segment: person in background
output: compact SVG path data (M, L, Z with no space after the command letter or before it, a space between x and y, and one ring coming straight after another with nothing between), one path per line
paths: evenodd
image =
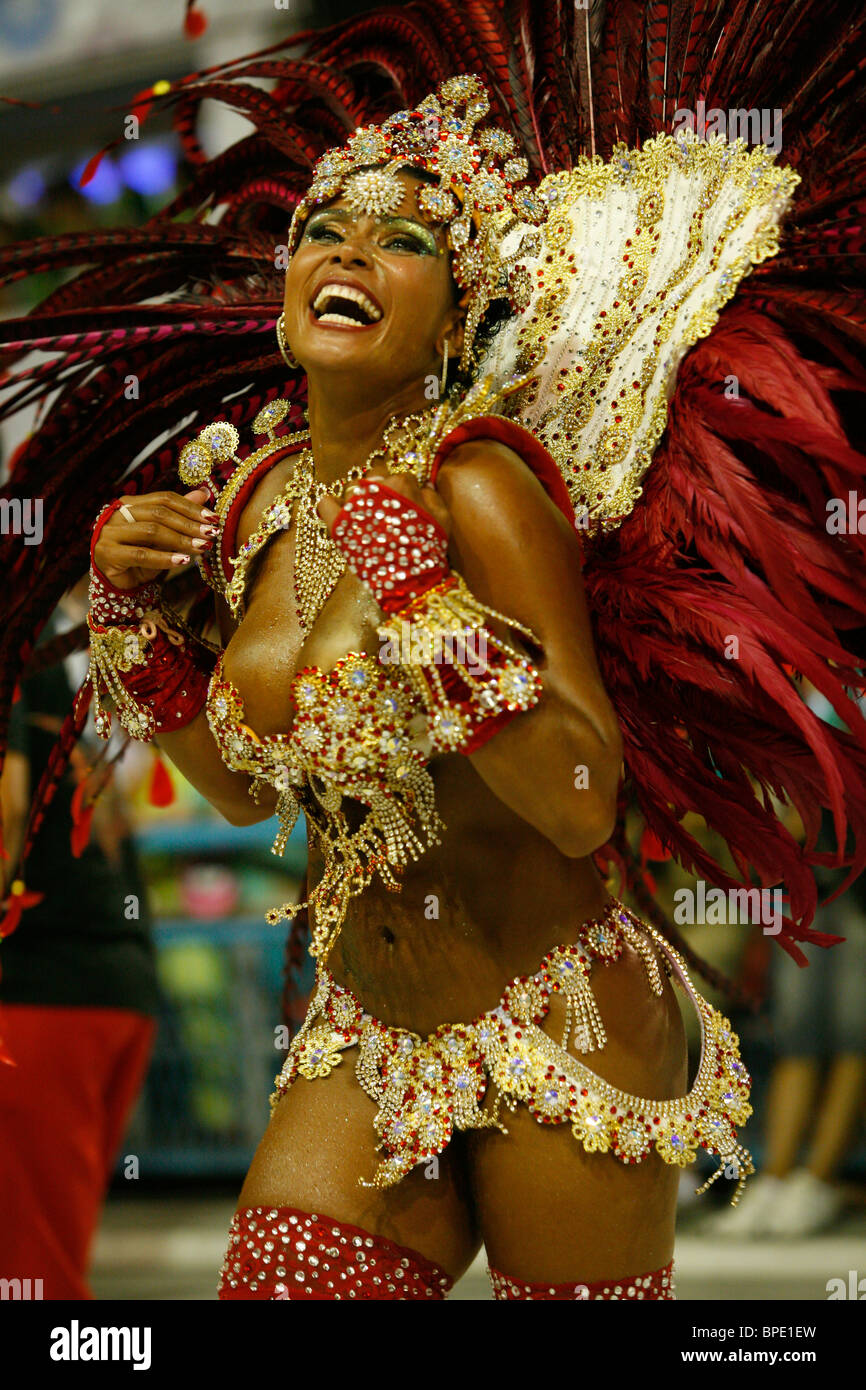
M817 912L815 927L844 938L844 946L809 952L809 969L802 969L783 952L771 952L769 1011L775 1055L765 1112L765 1162L736 1209L719 1213L707 1222L714 1234L735 1237L804 1237L829 1229L839 1216L845 1203L837 1178L857 1133L866 1083L866 879L862 874L845 894ZM804 680L807 702L822 718L842 727L830 704ZM841 882L839 870L815 868L820 897L825 897ZM835 846L831 814L824 810L818 848L827 851Z
M71 771L59 786L27 866L27 889L44 895L0 946L0 1035L15 1065L0 1065L0 1278L41 1280L41 1297L54 1300L92 1299L87 1279L90 1251L111 1173L130 1113L145 1076L154 1040L158 995L154 951L150 937L148 909L121 805L107 793L96 806L90 842L77 859L71 849L73 777ZM15 877L31 800L73 693L62 662L25 680L11 715L8 752L0 781L5 858L0 859L0 896L6 896ZM45 641L59 631L54 618L42 632Z

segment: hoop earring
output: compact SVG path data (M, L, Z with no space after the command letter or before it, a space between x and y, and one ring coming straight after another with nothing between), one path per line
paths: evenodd
M441 394L444 394L446 389L446 383L449 352L449 342L446 338L444 346L442 368L440 383Z
M288 349L285 333L284 324L284 317L281 313L276 322L276 333L279 351L286 365L291 369L297 369L300 365Z

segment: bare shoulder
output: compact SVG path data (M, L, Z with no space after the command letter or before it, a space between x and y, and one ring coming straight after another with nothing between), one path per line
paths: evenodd
M442 464L439 477L475 465L483 468L497 461L502 464L526 466L520 452L511 446L493 438L479 438L466 439L450 450Z
M461 442L447 455L438 472L435 485L453 521L452 539L462 560L482 545L493 552L492 558L513 567L521 558L525 565L539 555L576 565L581 554L579 542L570 524L525 459L514 448L495 440L481 438Z
M437 474L436 486L449 508L462 502L481 502L486 497L495 497L501 506L512 502L524 512L528 506L536 508L552 517L561 515L530 466L516 449L497 440L480 438L467 440L455 446L445 458Z

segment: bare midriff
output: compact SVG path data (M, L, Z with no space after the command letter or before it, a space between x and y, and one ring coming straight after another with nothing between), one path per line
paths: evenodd
M532 973L551 947L573 940L580 922L601 912L608 896L591 858L568 859L544 836L492 794L468 757L449 754L435 756L428 767L435 783L437 808L446 827L440 841L402 871L400 892L389 891L376 876L361 896L351 899L343 927L326 964L336 980L352 989L368 1011L384 1022L426 1035L443 1023L472 1019L497 1005L504 986L517 974ZM293 588L293 531L277 533L251 567L246 592L246 612L224 649L224 676L236 685L244 702L247 723L259 736L286 731L291 717L290 691L305 640L299 626ZM379 644L375 629L379 609L367 591L349 574L338 585L318 616L307 641L304 663L328 669L348 650L374 652ZM291 462L284 462L264 476L241 516L236 542L239 547L255 528L263 512L285 484ZM355 802L346 805L352 827L359 824L365 809ZM315 856L311 861L311 888L319 876Z

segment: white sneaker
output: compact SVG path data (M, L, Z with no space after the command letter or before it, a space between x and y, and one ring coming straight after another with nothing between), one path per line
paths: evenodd
M804 1168L791 1173L782 1183L778 1198L770 1214L767 1234L774 1237L794 1238L814 1234L832 1227L845 1202L835 1186L816 1177Z
M784 1181L774 1176L761 1174L748 1180L739 1203L733 1208L729 1206L707 1218L702 1228L703 1234L734 1239L753 1239L766 1234L769 1229L770 1215L784 1185Z

